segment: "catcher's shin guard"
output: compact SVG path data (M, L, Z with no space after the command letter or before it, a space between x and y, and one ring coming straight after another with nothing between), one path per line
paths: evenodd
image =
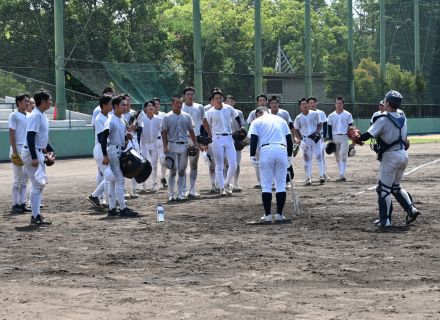
M391 223L391 217L393 208L390 193L391 195L391 187L384 185L380 180L379 182L376 191L378 195L379 215L380 226L386 226L387 224L387 220L388 218Z
M418 211L417 210L414 206L412 198L410 194L404 189L401 188L399 184L393 184L391 191L391 192L396 199L405 211L407 214L411 215Z

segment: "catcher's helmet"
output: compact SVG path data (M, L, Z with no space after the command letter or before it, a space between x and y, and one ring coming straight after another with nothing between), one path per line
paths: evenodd
M329 155L334 152L336 151L336 144L333 142L329 142L326 147L325 150L328 155Z
M384 101L385 101L391 104L393 107L398 108L400 107L403 99L402 95L397 91L393 90L390 90L385 96Z

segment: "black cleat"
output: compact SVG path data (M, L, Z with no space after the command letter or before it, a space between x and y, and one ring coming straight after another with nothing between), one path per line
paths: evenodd
M21 205L20 206L24 213L31 212L32 212L31 208L26 206L26 204L24 203Z
M101 205L98 197L94 197L91 195L87 197L87 199L95 208L102 209L102 206Z
M162 178L160 181L163 187L164 188L168 188L168 186L167 182L165 178Z
M30 220L31 225L50 225L53 223L49 220L44 219L41 215L36 215L38 216L34 218L32 215L31 220L31 222Z
M138 215L138 213L127 207L125 208L119 212L119 217L134 217Z
M420 214L421 213L417 211L417 212L411 214L407 214L406 219L406 225L408 225L415 221Z
M109 210L108 211L108 215L106 216L110 217L114 217L118 216L118 212L116 208L114 208Z
M11 213L14 214L20 214L24 213L23 209L17 204L15 205L13 205L11 209Z

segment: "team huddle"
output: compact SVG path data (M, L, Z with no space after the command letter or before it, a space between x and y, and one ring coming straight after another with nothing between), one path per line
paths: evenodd
M312 185L312 160L317 160L320 185L330 180L326 166L326 154L334 153L338 170L337 182L346 181L347 159L355 153L354 144L361 145L370 138L380 161L378 190L379 218L375 223L382 227L392 226L391 193L406 211L406 224L413 222L420 213L415 207L410 194L399 186L408 161L407 148L406 117L399 108L403 98L397 91L390 91L381 104L380 111L373 115L370 128L363 134L355 129L352 115L344 109L344 100L340 97L335 100L335 111L328 116L317 108L317 99L312 97L300 99L298 103L300 112L292 122L288 111L280 108L280 100L276 95L269 98L263 94L257 97L257 108L250 113L247 120L248 128L246 132L243 112L235 108L234 96L225 96L219 88L212 88L207 106L195 103L195 89L187 86L181 94L173 96L171 100L172 111L165 113L160 110L161 99L156 98L145 102L141 111L135 112L131 109L131 100L128 94L115 96L112 87L106 87L92 116L95 140L93 155L98 167L96 178L96 188L87 198L92 205L101 210L107 210L109 216L133 217L139 214L127 206L127 198L134 198L143 193L155 194L160 186L168 190L168 201L184 201L190 198L199 198L197 183L199 160L200 156L208 166L211 188L210 193L228 197L242 190L239 183L243 147L250 146L250 162L254 166L257 180L255 187L261 189L264 214L261 219L264 223L273 221L271 206L273 189L275 189L276 203L275 221L286 220L283 211L286 200L286 190L293 188L292 181L294 174L292 162L295 155L302 149L305 177L304 186ZM13 204L11 213L32 212L31 225L51 224L40 213L42 193L47 181L45 167L54 164L55 154L49 142L49 124L44 112L51 107L51 94L41 89L32 96L24 94L16 96L17 109L9 116L10 154L14 175L12 192ZM143 168L135 175L127 176L123 162L128 152L143 161ZM26 200L28 180L31 184L30 209ZM32 98L35 102L35 108L30 107ZM157 173L160 165L160 181Z

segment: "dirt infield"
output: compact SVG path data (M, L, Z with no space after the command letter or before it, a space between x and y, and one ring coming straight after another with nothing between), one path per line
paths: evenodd
M404 178L403 185L413 196L423 215L410 228L404 225L405 216L399 205L394 205L394 227L385 232L378 231L371 223L376 217L376 192L368 191L358 196L352 195L375 185L378 164L368 147L361 147L355 158L350 158L346 183L329 182L321 187L315 182L311 187L302 187L303 175L301 156L295 159L296 180L303 211L301 215L293 217L289 192L285 215L293 219L292 224L256 226L246 224L248 220L258 219L262 212L259 190L251 189L255 182L254 170L249 164L247 150L244 155L241 183L244 191L227 198L208 195L207 166L200 162L199 187L204 199L165 205L166 221L160 225L155 222L155 207L158 201L166 201L166 193L163 189L156 195L147 195L129 201L129 205L143 213L139 218L110 220L103 214L92 210L85 198L93 190L96 165L92 159L61 160L48 170L49 184L44 193L44 214L54 221L53 226L29 229L30 215L9 215L11 170L9 164L0 164L2 180L0 209L3 213L0 219L0 319L440 319L440 161L425 167ZM411 147L408 170L440 158L439 144L418 144ZM336 177L335 162L333 157L328 159L330 177Z

